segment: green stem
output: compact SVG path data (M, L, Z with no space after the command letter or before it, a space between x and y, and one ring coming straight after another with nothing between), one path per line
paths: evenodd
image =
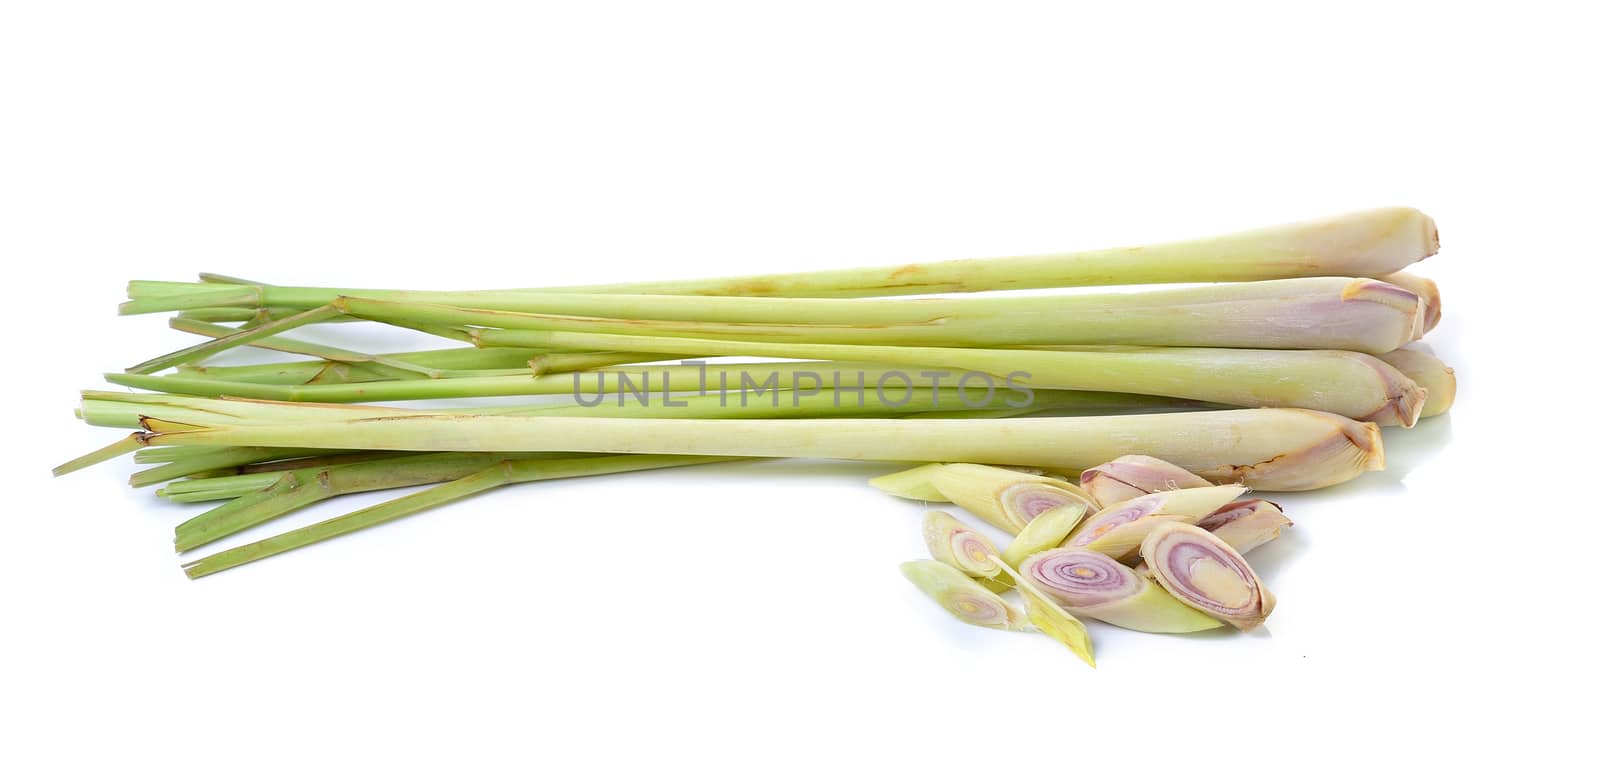
M295 315L234 332L227 336L209 341L140 363L127 369L129 374L147 374L209 357L227 349L254 342L294 328L327 320L340 314L336 307L326 306L304 311Z
M262 540L208 556L184 565L185 573L191 578L198 578L251 562L388 522L507 484L544 480L598 475L731 460L718 457L654 457L621 456L547 461L533 460L506 460L448 483Z

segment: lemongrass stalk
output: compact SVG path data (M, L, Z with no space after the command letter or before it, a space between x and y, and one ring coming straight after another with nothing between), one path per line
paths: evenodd
M1314 275L1375 276L1399 269L1438 252L1438 232L1431 218L1411 208L1383 208L1207 238L1144 246L1058 254L909 264L891 267L550 289L557 291L623 293L776 296L874 296L1076 286L1261 280Z
M1070 534L1086 515L1086 508L1079 505L1069 505L1050 509L1034 517L1003 550L1002 559L1014 568L1021 569L1024 560L1039 552L1058 547Z
M1370 355L1349 351L1122 347L1037 350L767 343L563 332L479 330L478 339L486 345L510 343L520 346L534 339L549 345L690 354L744 355L853 361L895 365L927 365L970 371L987 376L978 383L993 387L999 381L1012 392L1022 388L1115 391L1248 407L1291 407L1321 410L1382 425L1412 426L1425 401L1426 392L1390 365Z
M1027 401L1027 394L1010 392L996 379L992 396L984 380L969 379L966 387L959 386L964 372L921 365L909 366L815 362L720 364L669 366L629 366L559 375L435 379L344 384L280 385L178 375L163 376L106 374L109 383L166 393L210 397L251 398L283 402L346 403L526 395L607 395L611 401L620 398L623 389L658 394L665 391L688 393L751 390L758 396L772 389L788 391L821 385L828 393L860 387L870 400L880 382L886 389L901 390L908 383L919 386L943 383L944 398L960 399L966 390L975 401L991 400L994 407L1007 408L1007 402ZM1084 413L1108 413L1159 410L1193 410L1204 405L1189 400L1115 392L1076 391L1049 396L1034 390L1033 398L1049 397L1056 407Z
M1194 524L1211 532L1242 555L1279 537L1283 530L1293 525L1292 521L1284 515L1280 505L1264 499L1249 499L1230 503Z
M1164 522L1150 532L1141 548L1141 553L1150 573L1173 597L1195 609L1243 630L1249 630L1263 623L1275 606L1275 599L1243 557L1217 536L1196 526L1177 522Z
M157 490L156 495L170 501L181 503L195 503L233 499L269 488L282 477L282 473L263 472L207 478L197 478L176 480Z
M1019 568L1022 578L1074 613L1137 631L1157 633L1187 633L1219 628L1222 622L1179 601L1159 585L1135 573L1133 569L1102 553L1082 549L1058 548L1030 556Z
M324 500L348 494L453 481L506 461L538 461L544 459L504 454L470 453L409 454L349 464L310 468L282 473L273 484L264 490L239 497L187 520L176 527L174 546L180 552L191 550Z
M345 296L330 304L351 316L384 322L522 330L816 343L1002 347L1020 345L1123 344L1158 346L1245 347L1279 349L1330 348L1381 353L1405 344L1421 334L1421 299L1404 289L1376 280L1348 278L1304 278L1295 280L1227 284L1129 293L1022 296L872 301L844 299L761 299L726 297L634 296L624 303L609 295L545 294L489 308L395 301Z
M1212 481L1245 483L1258 490L1306 490L1337 484L1384 464L1379 428L1326 413L1293 409L1247 410L1057 418L885 420L881 419L732 420L591 418L576 422L563 417L458 415L352 420L326 425L252 425L205 419L179 424L147 419L147 445L228 445L366 450L449 451L555 451L786 457L921 462L933 461L1032 466L1092 466L1129 453L1159 455Z
M995 591L1001 586L1015 585L1023 595L1028 619L1037 629L1065 645L1088 664L1094 666L1092 647L1086 629L1080 621L1029 584L1022 582L1016 570L1004 562L998 549L983 535L965 526L949 515L935 510L928 513L924 523L924 537L930 551L938 561L943 562L966 574L989 582L980 585Z
M134 473L130 478L130 486L143 487L199 473L285 458L304 456L308 451L297 448L230 448L207 455L188 459L181 459Z
M959 570L945 563L934 560L918 560L904 563L900 566L902 574L920 590L960 621L977 626L1005 630L1022 630L1028 621L1005 601Z
M527 369L531 361L548 352L540 349L460 347L456 348L394 353L384 357L415 365L443 371L498 369ZM196 374L222 377L244 378L247 374L293 367L309 372L319 369L319 363L312 361L251 365L190 367Z
M1383 208L1212 237L1135 247L1040 255L906 264L896 266L724 278L500 291L466 292L465 296L541 293L672 294L714 296L821 297L861 297L1100 285L1252 281L1308 276L1377 276L1395 272L1438 251L1437 230L1431 218L1411 208ZM207 296L190 300L190 306L265 306L282 293L249 287L212 286ZM321 304L346 294L384 294L414 300L438 300L439 292L380 292L331 289L300 289L293 304ZM131 283L127 312L180 310L141 299L175 295L170 288L157 292L158 283Z
M185 549L199 546L336 495L452 480L485 467L484 462L498 458L528 458L501 454L469 454L453 453L422 459L412 456L378 458L345 467L327 465L340 463L339 457L319 457L310 468L284 474L281 482L259 493L237 499L184 523L179 529L178 544ZM718 396L685 398L685 407L613 411L619 416L653 420L681 418L776 418L814 413L816 406L793 407L768 403L748 407L720 405ZM940 405L931 393L913 393L902 406L826 404L835 413L896 415L900 406L910 411L951 407L951 400ZM580 406L558 406L529 409L534 412L568 414L557 418L585 417L587 409Z
M870 391L883 376L898 373L886 386L897 389L937 376L952 377L962 373L927 366L905 367L850 363L798 362L790 363L702 364L667 366L627 366L557 375L535 376L530 372L513 376L458 378L292 386L260 384L175 375L159 376L123 374L105 374L109 383L163 392L212 397L256 398L286 402L340 403L527 395L618 394L626 380L627 389L653 393L762 389L786 390L800 386L862 386Z
M250 345L260 348L321 358L331 362L341 362L390 376L403 378L434 377L440 375L437 369L413 363L394 357L356 352L326 345L274 336L253 340ZM217 339L226 338L240 332L240 329L173 317L168 323L173 329Z
M1163 491L1205 487L1211 485L1208 481L1174 464L1150 456L1128 455L1083 471L1080 476L1080 486L1099 506L1104 507L1154 493Z
M1069 547L1093 550L1119 560L1135 560L1141 544L1151 530L1165 521L1198 522L1244 493L1246 488L1238 484L1160 492L1139 497L1110 506L1082 521L1065 543Z
M58 465L52 469L52 476L61 476L136 451L144 444L140 435L134 434L123 438L103 447Z
M1048 510L1063 507L1076 507L1080 514L1094 507L1093 501L1077 487L1063 480L978 464L957 463L944 465L931 476L931 482L940 495L989 523L1014 535L1020 532L1034 517Z
M423 491L356 511L292 531L211 555L183 565L185 572L190 578L198 578L431 509L446 503L508 484L599 475L707 463L721 460L707 457L656 457L623 456L554 460L534 459L501 461L475 473Z
M679 359L678 355L617 352L547 352L531 358L529 365L535 375L545 375L578 371L584 371L638 363L644 363Z
M208 341L131 366L126 371L131 374L149 374L182 364L207 358L222 351L270 337L278 333L307 325L325 321L339 315L338 310L330 305L304 311L288 317L237 331L226 336Z
M1026 405L978 408L956 397L929 389L885 389L867 398L830 390L747 392L722 391L703 395L686 394L649 399L629 397L574 404L552 404L432 410L418 410L371 406L215 400L190 396L85 392L80 410L87 422L95 426L136 427L146 418L175 422L200 421L226 421L234 423L335 423L378 417L529 415L534 416L595 418L794 418L908 415L922 413L978 413L987 416L1024 414L1076 406L1080 400L1072 392L1042 392Z
M1453 404L1456 393L1456 379L1453 370L1437 357L1422 349L1407 347L1381 355L1381 359L1401 372L1426 390L1428 394L1420 412L1421 417L1431 417L1447 412Z
M1441 317L1441 298L1439 288L1433 280L1407 272L1396 272L1377 278L1383 281L1398 286L1419 296L1426 304L1423 319L1422 333L1426 333L1436 327Z

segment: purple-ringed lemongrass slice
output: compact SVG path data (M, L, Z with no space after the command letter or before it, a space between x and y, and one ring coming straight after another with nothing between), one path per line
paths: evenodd
M1149 494L1110 506L1082 521L1072 535L1065 541L1066 546L1091 549L1121 560L1132 560L1137 558L1140 545L1149 531L1161 521L1197 522L1244 493L1247 489L1239 485L1222 485L1202 488L1185 489Z
M1210 482L1178 466L1154 457L1139 455L1127 455L1083 471L1080 476L1080 486L1102 508L1148 494L1166 491L1211 486Z
M1019 533L1034 517L1047 510L1062 506L1079 505L1090 511L1097 508L1091 498L1076 486L1063 480L980 464L946 464L932 476L932 484L937 491L952 502L989 523L1011 534Z
M1087 632L1081 622L1029 584L1017 584L1018 573L1003 562L998 551L989 540L948 514L934 509L925 516L924 535L929 549L934 558L966 574L986 578L991 584L976 582L981 588L994 589L994 584L1016 584L1024 596L1028 620L1042 632L1062 643L1093 667L1092 647Z
M1228 504L1196 523L1197 526L1211 532L1242 555L1277 538L1283 529L1293 525L1292 521L1284 515L1280 505L1264 499L1248 499Z
M1275 599L1241 555L1220 538L1194 525L1165 521L1150 531L1140 550L1153 578L1175 598L1201 612L1226 622L1242 630L1253 629L1263 623L1275 605Z
M1002 559L1013 568L1019 568L1024 560L1032 554L1057 547L1065 540L1085 515L1085 507L1073 505L1058 507L1042 513L1029 522L1005 548L1002 553Z
M1115 625L1139 631L1157 633L1185 633L1218 628L1223 623L1178 601L1157 584L1107 555L1085 549L1059 548L1035 554L1026 560L1020 570L1022 578L1071 611Z
M1018 630L1026 627L1026 619L1004 600L982 586L956 568L944 563L932 560L919 560L903 563L900 568L904 576L948 612L961 621L978 626L1006 630Z
M950 565L974 577L993 578L1004 575L1001 567L999 551L988 539L947 513L937 510L930 510L924 517L923 534L930 555L936 560Z

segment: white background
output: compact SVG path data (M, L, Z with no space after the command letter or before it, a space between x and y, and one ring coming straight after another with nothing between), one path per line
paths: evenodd
M0 18L0 243L6 262L6 502L0 525L0 761L7 764L457 762L793 764L860 759L903 764L1322 764L1337 758L1567 761L1592 726L1595 513L1590 388L1596 163L1592 23L1553 4L1178 4L619 4L325 3L12 3ZM918 505L883 498L862 483L882 467L803 462L703 468L515 488L195 583L185 581L170 550L170 527L192 512L125 487L126 460L53 481L46 468L114 436L72 421L73 394L106 372L190 342L154 318L114 316L126 279L187 279L201 269L293 284L472 288L671 278L1039 252L1166 240L1389 204L1419 206L1439 221L1444 250L1417 269L1443 285L1445 321L1431 342L1462 378L1454 414L1388 436L1391 469L1331 491L1279 496L1299 525L1255 558L1281 600L1267 631L1190 640L1094 627L1101 667L1093 672L1044 638L974 630L950 620L899 577L896 564L919 555ZM273 531L377 500L366 496L303 513Z

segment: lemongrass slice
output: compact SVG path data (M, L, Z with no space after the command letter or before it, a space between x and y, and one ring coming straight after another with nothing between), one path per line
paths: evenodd
M1137 557L1142 541L1154 527L1165 521L1197 522L1247 491L1242 485L1224 485L1203 488L1185 489L1157 493L1135 498L1107 508L1081 522L1066 544L1071 547L1091 549L1119 560L1130 560Z
M1028 621L1004 600L980 585L964 573L948 564L933 560L918 560L903 563L900 570L905 577L952 615L965 623L988 628L1007 630L1018 630L1026 627Z
M936 560L951 565L971 576L993 579L1005 575L1001 569L999 553L991 542L947 513L937 510L931 510L924 516L923 533L930 555Z
M1068 610L1118 626L1143 632L1164 633L1186 633L1222 627L1222 622L1178 601L1159 585L1135 573L1133 569L1104 554L1085 549L1057 548L1036 554L1026 559L1019 570L1024 578Z
M871 478L869 484L893 496L914 500L934 502L946 502L950 501L933 485L933 477L940 471L942 464L931 463L898 472Z
M966 574L986 579L991 583L977 582L981 587L995 591L995 585L1004 583L1015 584L1023 594L1028 620L1040 631L1065 645L1088 664L1094 665L1092 645L1082 622L1052 601L1035 587L1022 583L1016 570L1005 563L993 543L946 513L935 510L929 512L924 521L924 535L930 551L936 559Z
M945 498L993 525L1013 534L1020 532L1031 520L1047 510L1067 506L1088 510L1094 506L1093 501L1080 489L1066 481L987 465L961 463L945 465L931 475L932 486Z
M1139 455L1127 455L1083 471L1080 476L1080 486L1101 508L1156 492L1211 486L1210 482L1174 464L1154 457Z
M1447 412L1453 404L1457 386L1454 371L1441 360L1427 351L1413 346L1409 346L1379 356L1384 362L1397 369L1427 391L1420 413L1420 417L1431 417Z
M1209 531L1231 546L1242 555L1279 537L1283 529L1293 526L1292 521L1284 515L1280 505L1264 499L1248 499L1228 504L1196 523L1197 526Z
M1014 568L1019 568L1024 560L1032 554L1060 546L1086 514L1086 507L1079 505L1067 505L1048 510L1040 514L1030 521L1003 550L1001 559Z
M1275 598L1240 554L1216 535L1196 526L1177 522L1163 522L1148 533L1141 547L1141 553L1153 577L1176 599L1208 615L1226 622L1242 630L1249 630L1261 625L1275 607Z

